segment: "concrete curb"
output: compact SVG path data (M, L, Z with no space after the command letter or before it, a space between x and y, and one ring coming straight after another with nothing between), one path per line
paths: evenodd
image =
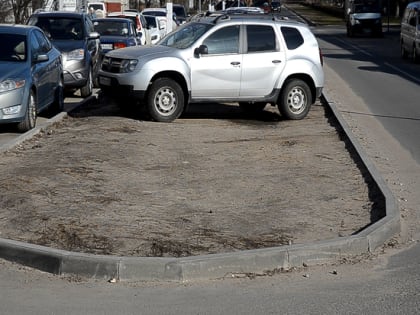
M334 115L379 189L385 198L386 216L355 235L334 239L303 244L234 252L178 258L132 257L97 255L72 252L0 238L0 257L58 275L79 275L84 277L107 280L112 279L123 281L133 280L142 281L184 281L200 279L214 279L246 274L268 274L284 268L307 266L326 263L332 263L346 257L372 252L400 231L400 216L396 201L394 197L379 173L367 156L333 103L329 102L327 97L324 93L320 99L324 105L329 107ZM63 113L48 122L51 124L65 117L67 113ZM25 139L39 132L34 132Z

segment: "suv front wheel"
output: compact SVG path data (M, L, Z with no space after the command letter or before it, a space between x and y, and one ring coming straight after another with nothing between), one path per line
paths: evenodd
M182 114L184 107L184 94L180 85L172 79L166 78L159 78L153 82L148 93L147 102L147 107L149 114L153 120L160 122L171 122L178 118Z
M298 120L302 119L307 116L311 106L312 100L312 93L307 83L299 79L292 79L287 81L281 93L278 105L279 110L282 116L288 119L294 120Z

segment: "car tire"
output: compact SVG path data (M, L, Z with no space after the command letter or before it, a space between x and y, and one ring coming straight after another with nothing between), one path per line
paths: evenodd
M84 98L89 97L91 94L92 96L93 86L93 81L92 68L89 68L88 76L86 84L80 89L81 97Z
M146 106L151 119L160 122L171 122L178 118L182 114L184 107L184 94L180 85L172 79L166 78L159 78L153 82L148 93Z
M286 82L280 96L280 101L278 105L279 110L282 116L288 119L293 120L298 120L302 119L307 116L311 106L312 102L312 93L307 83L299 79L292 79Z
M57 87L56 86L54 101L51 106L51 110L55 113L59 113L63 111L64 107L64 85L63 80L64 79L60 78L60 81Z
M245 112L250 113L256 113L261 112L263 111L267 104L266 102L239 102L239 105L241 109Z
M28 104L25 115L24 120L20 122L17 124L17 128L19 132L26 132L34 128L36 124L37 114L37 109L36 98L35 94L33 90L31 90L29 94L28 100Z

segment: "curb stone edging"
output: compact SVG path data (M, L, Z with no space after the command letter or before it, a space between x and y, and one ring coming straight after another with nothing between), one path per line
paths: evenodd
M15 262L57 275L77 275L90 278L107 280L114 279L121 281L185 281L203 279L214 279L228 277L244 274L267 274L277 270L335 262L343 258L374 251L392 237L400 232L400 215L396 200L380 174L364 152L362 148L334 104L328 101L325 92L320 99L323 104L329 107L359 156L361 160L385 198L386 216L355 235L310 243L225 253L176 258L144 257L133 257L98 255L73 252L6 239L0 239L0 257ZM68 113L61 113L39 128L45 128L47 124L51 124L65 117ZM24 137L25 140L39 132L39 129Z

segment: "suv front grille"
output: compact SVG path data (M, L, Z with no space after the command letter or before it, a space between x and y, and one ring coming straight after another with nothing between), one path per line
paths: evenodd
M102 63L101 68L103 71L113 73L121 73L123 59L113 58L106 58Z

